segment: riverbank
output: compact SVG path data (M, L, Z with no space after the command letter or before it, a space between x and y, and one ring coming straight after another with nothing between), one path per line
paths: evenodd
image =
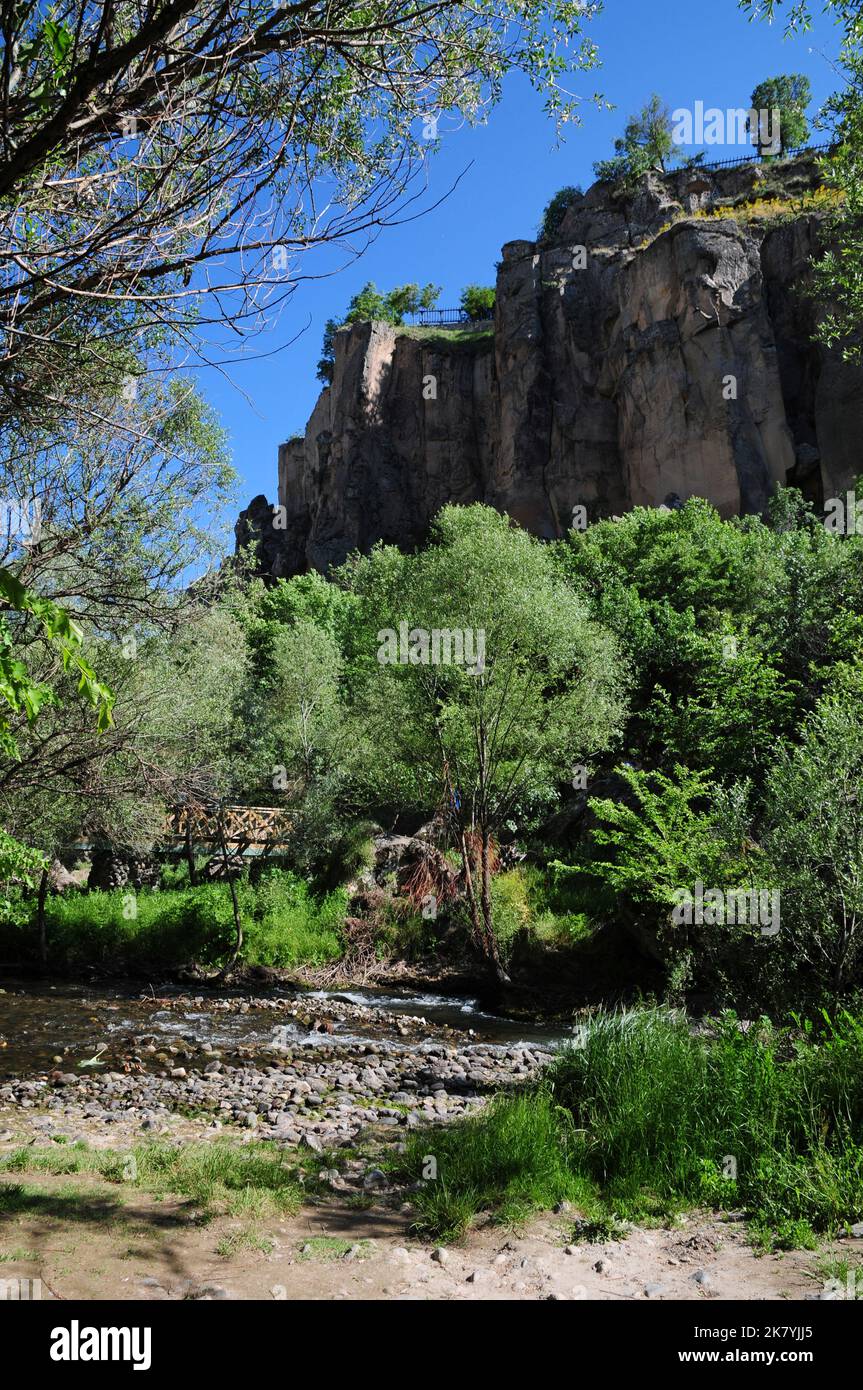
M841 1134L830 1137L828 1115L858 1107L852 1019L845 1020L834 1057L766 1025L698 1025L662 1010L599 1016L592 1022L523 1022L485 1011L475 997L376 989L253 992L7 981L0 999L0 1258L4 1277L41 1278L61 1297L192 1298L413 1298L804 1298L863 1263L853 1152ZM739 1184L719 1167L725 1152L742 1165ZM795 1098L798 1092L814 1106L812 1126ZM782 1220L758 1211L772 1201Z
M571 1214L545 1214L512 1230L489 1224L473 1229L460 1245L442 1250L411 1235L411 1211L398 1199L369 1200L362 1171L348 1177L348 1192L306 1201L294 1215L261 1221L227 1215L202 1224L186 1201L121 1190L114 1184L25 1172L15 1176L22 1193L17 1205L5 1200L6 1180L0 1178L0 1197L7 1208L3 1221L0 1278L41 1280L42 1298L159 1301L213 1300L592 1301L738 1300L781 1301L848 1297L848 1271L863 1258L863 1240L832 1242L819 1251L761 1255L753 1249L742 1224L698 1212L667 1229L630 1228L621 1238L596 1242L575 1241Z

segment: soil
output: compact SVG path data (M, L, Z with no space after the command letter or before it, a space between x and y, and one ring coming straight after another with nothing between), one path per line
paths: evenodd
M779 1301L823 1297L824 1281L817 1269L826 1252L759 1255L751 1248L742 1224L696 1213L670 1229L631 1229L623 1239L567 1246L577 1213L548 1214L514 1231L489 1224L442 1251L410 1236L410 1213L378 1206L360 1212L335 1200L303 1208L295 1217L263 1223L256 1232L272 1246L266 1251L240 1248L228 1255L218 1253L219 1246L249 1230L237 1219L218 1218L203 1227L189 1216L187 1204L138 1194L120 1201L116 1186L83 1177L26 1176L27 1185L43 1194L53 1213L72 1188L88 1200L69 1201L69 1219L46 1214L35 1195L29 1210L6 1216L0 1226L0 1278L41 1280L42 1299L173 1300L189 1299L292 1300L690 1300L731 1299ZM845 1240L830 1249L853 1261L863 1255L863 1240Z

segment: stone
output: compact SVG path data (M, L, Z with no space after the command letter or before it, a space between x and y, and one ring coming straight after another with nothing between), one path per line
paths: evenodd
M573 505L584 505L590 521L638 506L676 506L693 495L707 497L726 516L762 512L777 482L799 483L813 500L841 494L855 479L863 420L863 370L813 341L805 293L810 260L824 245L825 213L789 211L789 220L773 228L741 217L696 217L691 214L741 205L758 187L756 162L737 169L645 175L630 192L598 183L570 206L554 242L518 240L505 245L497 274L495 328L466 343L423 342L384 322L356 323L336 333L333 383L322 392L303 433L278 449L278 501L285 525L274 529L272 506L257 496L237 522L237 545L256 543L263 572L276 576L326 569L385 537L409 548L424 538L431 518L446 502L485 502L544 539L563 536L574 522ZM822 180L815 158L800 156L772 172L789 201ZM421 388L430 375L438 385L433 411ZM586 248L586 264L576 264L575 250Z

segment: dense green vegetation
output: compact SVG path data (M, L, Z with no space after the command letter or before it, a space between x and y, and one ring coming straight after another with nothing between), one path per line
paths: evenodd
M431 1236L450 1237L461 1234L478 1211L489 1210L503 1221L572 1198L606 1236L619 1219L665 1219L692 1205L745 1210L758 1235L779 1245L808 1244L814 1231L837 1231L863 1216L863 1151L859 1139L863 1108L863 1019L847 1011L781 1031L764 1019L743 1027L734 1015L722 1017L707 1036L694 1035L685 1016L655 1009L597 1016L584 1029L580 1045L561 1054L537 1090L497 1099L487 1111L439 1134L412 1137L405 1161L405 1173L420 1180L430 1151L437 1161L437 1177L420 1182L416 1197L419 1228Z
M444 509L425 548L410 556L382 544L324 578L313 574L270 585L237 575L172 638L142 636L136 661L116 660L115 724L102 735L100 771L106 787L123 786L132 759L160 762L160 784L144 798L115 797L101 823L116 845L158 850L159 797L283 805L293 825L278 875L251 886L237 871L237 917L246 923L246 959L289 966L330 961L342 950L336 917L365 916L381 953L473 949L499 979L542 948L589 960L610 933L631 943L621 988L654 990L657 970L669 999L703 999L780 1016L790 1006L835 1004L859 988L863 926L863 823L856 791L863 773L863 540L831 532L793 490L776 498L771 519L725 519L697 498L676 510L639 509L548 545L483 506ZM75 892L48 900L42 921L56 963L98 957L224 960L230 897L224 883L132 896L137 917L122 916L122 897ZM94 824L75 771L53 782L53 802L7 794L11 830L23 839L38 812L45 848L68 844ZM411 875L374 876L373 837L395 824L411 830L429 827ZM6 948L14 956L34 950L37 903L32 895L7 913ZM345 887L337 914L329 894ZM36 736L21 719L19 739Z
M172 968L196 962L221 967L231 953L234 926L231 900L223 885L216 882L181 888L71 892L49 898L44 915L55 966L97 964L121 971L156 965ZM249 964L288 968L300 965L323 965L339 958L343 949L342 934L347 898L341 889L316 898L304 880L286 871L268 870L253 885L243 878L236 887L245 930L243 959ZM26 958L32 945L32 928L28 915L12 912L0 927L0 951L10 960Z

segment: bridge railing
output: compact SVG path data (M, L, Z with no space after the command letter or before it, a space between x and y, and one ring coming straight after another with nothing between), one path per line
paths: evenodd
M293 823L287 812L277 807L258 807L227 805L224 808L225 840L230 845L267 846L287 844ZM188 835L195 844L219 845L220 841L218 821L219 815L216 807L188 807L180 806L173 809L168 815L165 832L166 838L175 843L184 843Z

